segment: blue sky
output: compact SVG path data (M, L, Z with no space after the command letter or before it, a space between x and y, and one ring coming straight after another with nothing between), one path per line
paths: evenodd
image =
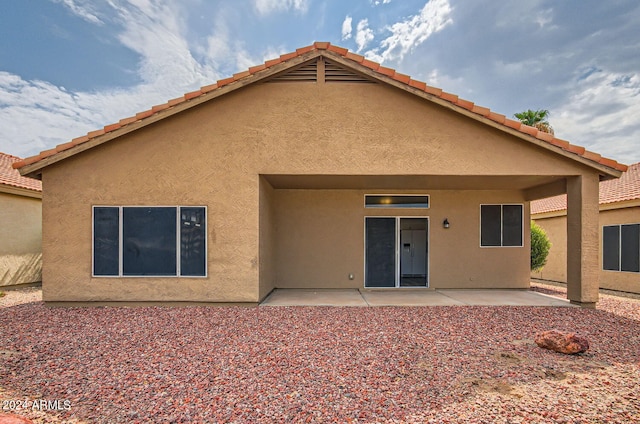
M0 151L24 157L29 156L210 83L318 40L331 42L507 116L526 109L548 109L557 136L624 163L640 162L640 4L637 0L587 0L503 2L492 0L354 0L350 1L308 0L32 0L1 2L0 21Z

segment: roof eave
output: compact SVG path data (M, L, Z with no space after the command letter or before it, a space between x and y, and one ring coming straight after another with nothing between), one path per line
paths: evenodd
M30 189L17 187L5 184L0 184L0 193L10 194L25 197L29 197L38 199L42 199L42 192L37 190Z
M291 54L283 55L279 58L217 82L211 86L202 88L144 112L139 113L134 117L121 120L118 124L109 125L104 128L42 153L37 161L25 164L19 168L21 175L40 179L42 169L84 151L143 128L149 125L216 98L254 83L274 76L319 56L324 56L369 78L395 87L482 123L496 129L597 170L602 180L618 178L623 174L620 169L608 166L600 162L600 156L552 136L543 135L549 140L542 139L537 129L521 125L518 121L514 121L457 96L414 80L407 76L368 60L364 57L326 43L318 43ZM616 167L617 162L608 160Z
M134 122L124 125L117 129L92 138L67 149L58 151L34 163L28 164L18 168L21 175L41 180L41 174L40 170L84 151L143 128L147 126L234 91L256 82L270 78L293 67L314 59L323 54L325 50L313 50L283 62L274 65L226 84L213 90L192 98L183 100L170 107L162 109ZM142 112L137 115L146 113Z
M622 171L607 166L593 161L549 143L505 125L473 111L473 104L471 110L434 95L385 75L363 65L345 59L340 55L327 50L324 54L344 66L351 67L371 78L398 88L461 114L482 123L546 149L552 152L563 156L598 170L603 180L618 178L622 175Z

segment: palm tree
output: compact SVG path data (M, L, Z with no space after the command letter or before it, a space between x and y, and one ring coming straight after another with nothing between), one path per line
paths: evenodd
M552 134L555 132L547 120L547 119L550 114L549 110L532 110L528 110L523 112L513 114L514 116L524 124L534 127L541 131Z

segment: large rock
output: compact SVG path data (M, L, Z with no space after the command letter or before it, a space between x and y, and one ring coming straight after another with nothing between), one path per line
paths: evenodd
M565 333L558 330L549 330L536 334L535 342L539 347L552 350L564 354L576 354L586 352L589 348L589 341L583 337L579 336L574 333Z

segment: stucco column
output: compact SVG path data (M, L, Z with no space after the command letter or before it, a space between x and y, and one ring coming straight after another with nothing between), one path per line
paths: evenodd
M598 300L599 278L599 247L598 227L599 179L597 173L567 178L567 296L571 303L593 308Z

